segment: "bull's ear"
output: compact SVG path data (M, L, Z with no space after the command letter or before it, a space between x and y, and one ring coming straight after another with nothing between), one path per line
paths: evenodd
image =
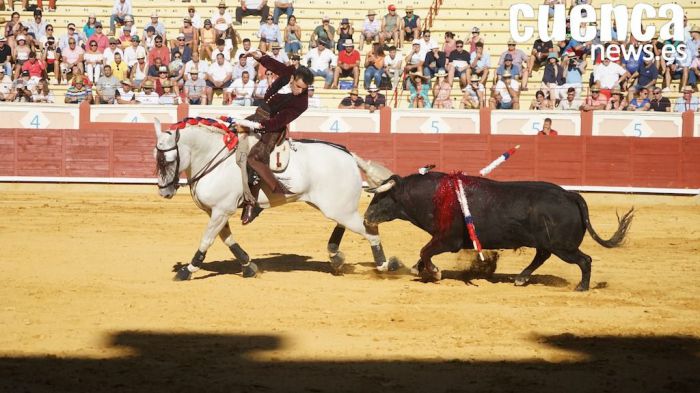
M374 193L382 193L388 191L396 185L396 180L392 179L385 183L380 186L375 188L367 189L367 192Z

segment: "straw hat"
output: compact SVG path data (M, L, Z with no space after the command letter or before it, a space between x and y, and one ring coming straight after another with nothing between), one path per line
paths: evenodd
M418 72L414 72L414 73L409 74L412 78L419 77L423 79L424 80L428 80L429 78Z
M367 14L367 16L369 16L376 15L376 14L375 10L371 9L370 9Z
M154 86L153 81L149 79L150 80L145 80L142 84L142 88L151 88L151 90Z
M443 69L439 69L437 73L434 75L437 77L446 77L448 75L447 72Z
M350 95L359 95L359 90L356 88L352 88L350 92Z
M124 85L132 86L132 82L128 79L125 79L121 81L121 84Z
M375 92L379 91L379 89L374 82L371 82L368 88L368 91L371 92Z
M682 92L688 92L693 93L693 88L691 86L687 85L682 88Z

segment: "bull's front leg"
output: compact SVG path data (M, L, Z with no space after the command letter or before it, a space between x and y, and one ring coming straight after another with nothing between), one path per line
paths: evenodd
M202 265L208 250L213 243L216 237L227 223L231 214L220 211L212 211L210 214L210 219L197 251L189 264L179 269L174 277L174 281L182 281L189 280L192 274L200 269Z
M449 250L442 238L435 236L420 250L420 260L418 264L419 269L422 261L423 267L419 273L424 282L433 282L441 280L441 273L438 267L434 265L431 258L434 256Z

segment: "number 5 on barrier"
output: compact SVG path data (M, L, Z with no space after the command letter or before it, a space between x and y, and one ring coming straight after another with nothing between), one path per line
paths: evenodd
M435 120L434 119L431 123L431 129L434 130L435 133L439 134L440 132L439 121Z
M637 137L641 137L643 134L641 126L642 126L641 123L635 123L634 126L634 136Z

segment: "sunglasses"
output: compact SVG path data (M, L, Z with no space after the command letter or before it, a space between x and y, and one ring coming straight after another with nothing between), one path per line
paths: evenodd
M167 71L159 71L159 74L167 74Z
M181 41L185 41L185 39L183 38L179 38L176 40Z
M55 29L51 28L47 28L47 31L52 31Z
M350 96L358 96L358 94L350 94Z
M457 45L456 48L463 48L463 45Z
M90 47L97 47L97 45L95 44L91 44Z

